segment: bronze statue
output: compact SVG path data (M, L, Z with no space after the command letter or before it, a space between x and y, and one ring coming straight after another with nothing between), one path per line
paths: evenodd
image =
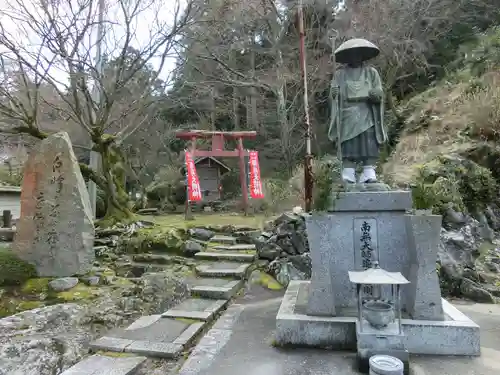
M339 158L342 162L342 178L345 183L373 183L377 182L375 167L379 154L380 147L387 139L384 123L383 87L379 73L375 68L364 64L368 60L377 56L381 52L374 44L364 39L351 39L341 44L335 51L336 62L344 64L341 68L337 70L331 84L331 119L328 134L329 139L337 145ZM356 167L361 162L363 166L363 171L356 182Z

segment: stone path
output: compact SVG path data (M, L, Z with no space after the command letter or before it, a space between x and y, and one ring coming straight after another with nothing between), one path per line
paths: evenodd
M128 327L107 332L104 336L90 343L90 349L95 352L105 352L128 353L123 357L96 355L87 358L65 371L60 375L132 375L138 370L147 357L166 358L176 358L192 344L207 325L211 323L243 286L249 268L256 257L254 245L242 244L236 245L236 238L227 236L216 235L209 241L206 250L195 255L197 277L187 282L191 292L191 297L170 309L156 315L142 316ZM164 255L145 254L143 259L139 259L138 266L154 269L161 269L167 265L163 264Z

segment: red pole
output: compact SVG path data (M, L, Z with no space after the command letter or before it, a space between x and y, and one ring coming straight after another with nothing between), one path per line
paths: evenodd
M243 141L241 137L238 137L238 145L237 145L239 161L240 177L240 181L242 193L243 197L242 196L243 207L245 215L249 214L248 213L248 193L246 179L246 172L244 156Z
M312 208L313 177L312 168L311 137L311 129L309 113L308 97L307 73L305 47L305 40L304 21L302 0L298 0L298 5L297 18L300 41L299 47L301 72L303 85L303 101L305 117L305 126L306 134L305 132L306 153L304 163L305 209L306 212L310 212Z

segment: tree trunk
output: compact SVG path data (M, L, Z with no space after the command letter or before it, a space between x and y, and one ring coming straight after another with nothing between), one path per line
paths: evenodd
M107 200L107 209L104 218L99 221L99 225L103 227L108 227L120 223L129 223L134 221L138 218L132 211L129 205L130 201L125 189L125 160L121 151L114 144L106 144L101 146L102 166L102 171L105 184L101 186L104 190Z

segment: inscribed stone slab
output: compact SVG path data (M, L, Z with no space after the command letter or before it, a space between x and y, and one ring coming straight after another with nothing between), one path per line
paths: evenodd
M22 259L35 265L39 275L45 277L64 277L84 273L91 269L95 256L93 248L94 232L93 217L88 192L67 132L60 132L42 140L29 156L25 169L21 197L21 217L17 226L17 231L12 249Z
M375 218L369 217L357 217L353 219L354 245L354 252L356 269L366 269L371 267L373 262L379 260L378 247L378 237L377 222Z

